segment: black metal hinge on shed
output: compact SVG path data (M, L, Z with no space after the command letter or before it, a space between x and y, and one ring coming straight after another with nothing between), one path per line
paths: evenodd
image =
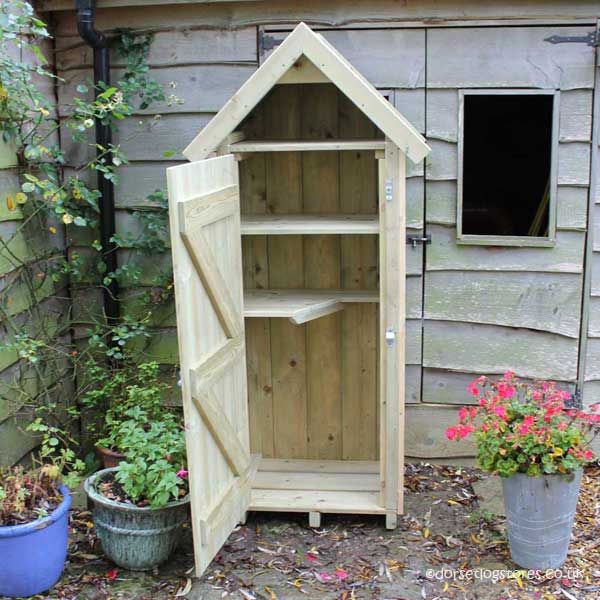
M553 44L568 43L584 43L588 45L588 46L597 47L600 45L600 41L599 37L598 32L594 31L586 34L582 36L565 36L555 35L545 38L545 42L546 41Z
M414 248L416 248L417 244L430 244L432 240L430 232L424 236L416 235L408 235L406 238L406 243L411 245Z

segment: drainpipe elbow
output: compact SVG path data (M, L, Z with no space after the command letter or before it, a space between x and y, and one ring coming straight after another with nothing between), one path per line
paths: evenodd
M95 0L76 0L77 18L78 32L82 39L90 46L95 49L107 47L107 39L104 34L96 30L94 26L95 16Z

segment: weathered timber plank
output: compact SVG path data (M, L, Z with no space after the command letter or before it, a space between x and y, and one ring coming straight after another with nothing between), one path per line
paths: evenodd
M600 252L593 252L589 258L591 265L591 295L595 297L600 297Z
M589 182L590 152L590 147L588 143L578 142L572 143L560 143L558 147L558 185L565 185L587 186Z
M560 141L589 141L591 138L592 116L592 98L593 94L591 90L573 90L560 93L560 114L559 137Z
M395 106L401 113L421 134L425 134L425 90L422 88L412 89L394 88L391 100ZM387 92L383 91L384 95Z
M136 114L207 113L217 112L255 70L254 65L192 65L190 66L177 66L166 69L151 69L148 74L165 90L166 100L154 103L146 109L136 109ZM73 97L89 100L93 99L93 89L89 85L90 73L89 69L79 69L65 72L58 86L59 110L61 117L70 114L73 108ZM118 82L123 77L124 69L113 69L111 73L111 81ZM84 94L77 93L76 87L83 83L88 83L88 92Z
M587 226L587 215L588 189L585 187L576 187L561 185L557 189L557 229L568 230L585 230Z
M581 279L579 275L565 274L498 272L450 272L428 272L425 278L425 304L424 311L426 319L458 321L521 327L551 332L574 338L579 338L581 293Z
M200 114L180 114L166 115L158 120L152 117L128 117L119 123L119 130L114 133L114 144L121 144L121 149L130 161L180 161L184 159L180 152L214 115L202 113ZM93 135L89 134L89 144L83 143L75 143L64 126L64 121L61 126L63 145L67 165L74 166L83 164L95 154L92 144ZM164 156L166 151L173 151L173 155Z
M15 206L12 210L8 207L7 198L10 195L14 196L20 189L20 184L17 168L4 168L0 166L0 222L5 221L21 220L23 216L19 205L15 201ZM0 146L0 155L2 154L2 150Z
M590 338L588 340L587 356L585 364L585 380L587 381L600 380L600 338Z
M61 254L65 246L64 232L63 227L53 220L40 224L39 219L33 219L26 225L19 221L0 221L0 237L3 241L3 245L0 249L0 277L22 266L23 263L42 258L49 258ZM49 229L54 225L56 234Z
M423 366L460 371L469 371L483 374L494 373L502 373L509 369L524 377L556 379L566 381L575 381L577 374L577 357L578 347L577 340L544 332L490 325L435 321L425 321L424 330Z
M509 10L504 2L482 2L478 0L464 0L460 2L441 2L434 0L423 0L417 3L399 3L395 0L371 0L368 5L358 4L348 4L347 0L330 0L325 4L302 0L293 2L294 22L303 21L315 26L358 27L372 28L378 24L384 27L392 25L418 26L456 25L483 20L502 24L529 19L542 23L554 20L565 22L580 19L593 23L598 14L595 0L580 0L575 4L570 0L554 0L549 8L548 0L530 0L514 3ZM142 11L137 7L124 7L119 10L119 25L124 28L155 27L162 29L178 26L184 31L194 28L217 28L228 30L251 24L273 24L274 28L281 29L282 24L290 21L290 2L244 2L222 3L203 2L177 5L169 2L168 10L152 1L144 4ZM71 0L44 0L41 8L49 7L53 10L67 10L60 15L56 35L77 35L77 26ZM97 11L98 28L105 30L115 27L114 9L100 7ZM133 0L107 0L111 2L130 2Z
M552 248L534 248L465 246L457 245L455 239L455 229L438 225L431 225L428 230L432 235L432 243L427 247L427 271L444 270L487 271L520 271L578 273L582 273L584 236L583 232L569 231L561 231L557 233L556 245Z
M600 398L600 380L591 380L584 382L582 398L583 404L584 409L589 408L591 404L598 402Z
M406 405L405 452L407 456L429 459L440 457L450 457L471 456L475 455L475 449L472 440L457 442L448 440L445 435L446 428L458 422L458 416L456 407L440 404L428 404L423 403L415 405Z
M168 30L155 33L146 62L151 67L170 67L181 64L199 63L204 64L210 63L257 62L256 27L245 27L240 29ZM56 56L56 67L60 71L92 66L92 49L81 41L79 36L60 36L56 38L57 51ZM125 66L125 58L113 50L110 57L111 63L114 67ZM143 13L138 16L143 19Z
M587 188L564 185L559 185L557 189L557 230L573 230L584 231L587 225L586 219L587 215L587 198L588 192ZM427 222L445 225L456 225L457 189L456 182L452 180L428 181L426 185L427 189Z
M590 151L589 144L580 142L558 144L558 184L569 186L586 186L589 182L589 171ZM453 142L448 142L434 139L429 142L433 152L426 158L426 180L452 180L457 178L459 165L458 160L458 146Z
M482 374L479 373L457 372L440 369L425 368L423 371L423 402L450 404L460 405L467 404L475 404L476 400L473 397L467 390L467 385ZM558 382L561 388L574 392L575 385L572 383ZM493 378L499 377L499 374L490 374L489 376Z
M157 202L149 201L148 195L158 190L166 191L166 169L181 163L175 162L161 161L159 156L157 161L150 161L127 164L119 173L115 189L115 204L117 208L148 208L154 206ZM90 185L96 185L95 176L85 173L77 173L78 177ZM65 178L74 175L75 171L70 168L65 168Z
M458 134L459 95L457 89L431 89L427 88L427 132L428 144L432 140L436 140L448 142L458 142Z
M559 140L564 142L583 141L589 141L591 136L592 90L568 90L562 92L560 96L560 115ZM458 91L454 89L427 89L427 133L428 141L433 139L450 142L458 142ZM519 94L518 89L514 93Z
M481 28L461 29L435 29L428 32L427 65L428 88L479 88L492 87L509 88L528 87L566 90L583 88L592 89L594 80L593 69L594 60L592 49L584 44L572 44L552 45L543 40L552 35L582 36L593 30L589 27L552 27Z
M428 142L432 150L425 161L425 175L427 180L456 180L458 173L458 152L456 143L434 139Z
M591 338L600 338L600 297L590 297L589 312L588 335Z
M424 87L425 61L425 30L390 30L364 30L360 31L330 30L320 32L354 67L376 87L387 88L415 88ZM272 32L268 34L276 40L283 40L289 32ZM270 53L266 53L260 59L262 63ZM394 56L402 56L402 61L396 60Z

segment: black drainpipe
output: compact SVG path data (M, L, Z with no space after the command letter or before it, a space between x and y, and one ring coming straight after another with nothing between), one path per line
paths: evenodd
M109 41L104 34L95 29L95 0L76 0L78 31L81 37L93 50L93 70L96 95L103 90L98 90L98 82L104 82L107 86L110 82ZM100 209L100 241L107 272L114 272L117 267L117 259L116 246L110 241L115 232L114 184L105 178L102 173L98 171L97 186L101 194ZM109 324L114 324L119 318L118 285L114 278L111 283L103 288L104 311ZM109 125L96 120L95 127L96 145L102 148L108 148L112 141L111 129ZM102 155L102 150L98 149L97 153Z

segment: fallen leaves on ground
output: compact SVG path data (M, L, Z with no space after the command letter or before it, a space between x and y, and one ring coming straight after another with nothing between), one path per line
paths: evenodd
M349 600L366 598L441 599L596 600L600 595L600 467L588 468L584 477L570 552L561 577L546 577L542 574L534 581L510 561L503 519L480 510L472 484L484 475L476 469L424 464L406 466L406 514L400 517L397 530L387 532L380 517L323 515L323 528L309 529L306 515L254 514L247 525L235 529L201 579L192 581L189 571L194 563L189 539L174 559L153 574L135 574L120 570L113 578L108 575L115 566L104 559L87 511L74 512L71 523L73 531L69 567L59 586L53 589L52 598L128 598L162 600L195 596L197 588L207 597L266 600L293 598ZM496 581L482 580L473 574L476 569L512 571ZM471 577L439 576L442 571L471 573ZM575 569L580 569L581 577L571 576ZM82 590L90 590L94 593L79 595Z

